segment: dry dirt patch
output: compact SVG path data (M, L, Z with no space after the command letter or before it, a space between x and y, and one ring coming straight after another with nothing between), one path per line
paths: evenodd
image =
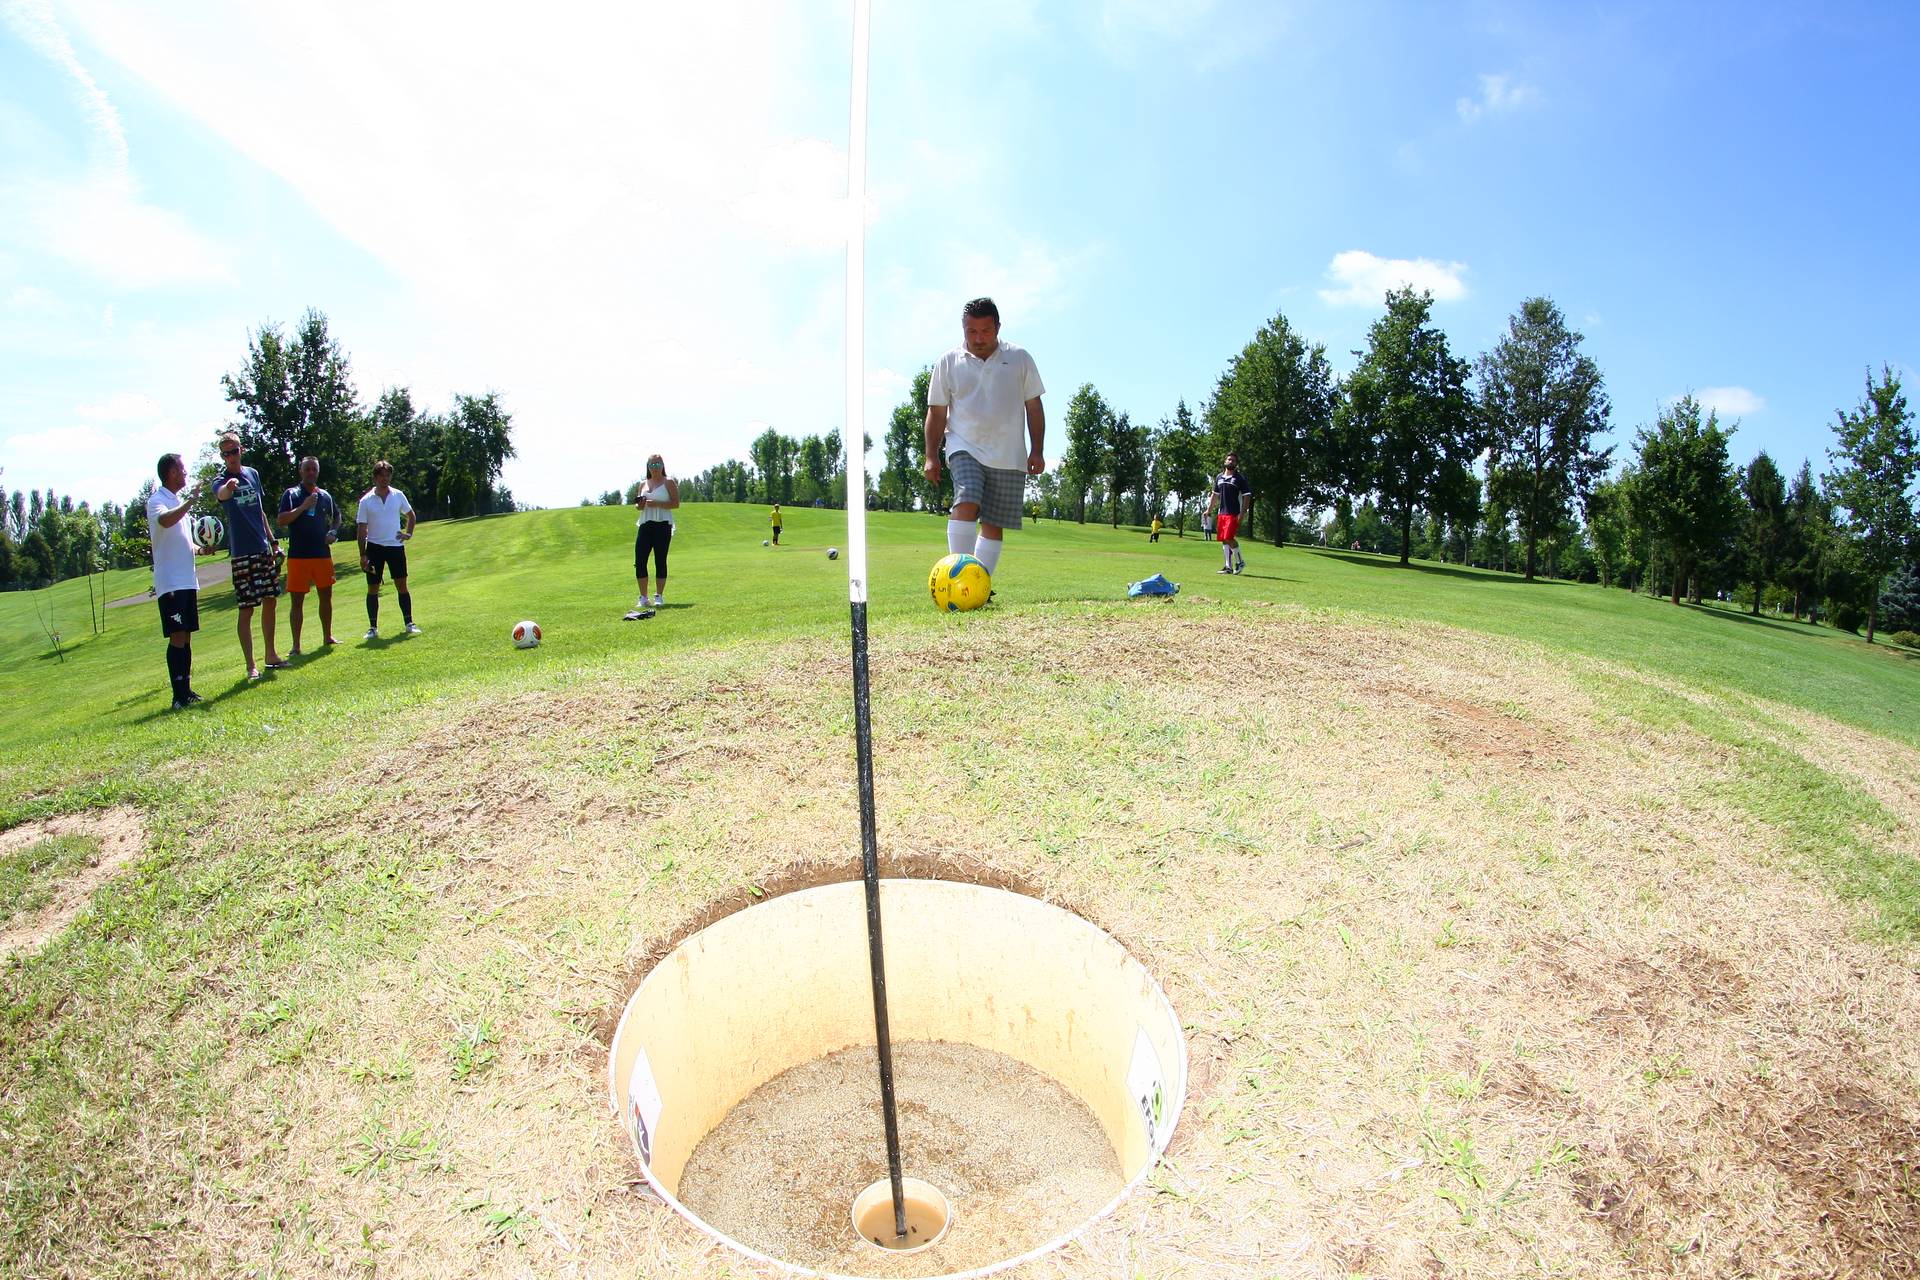
M25 823L0 833L0 854L18 850L52 837L77 834L98 840L98 849L92 861L61 881L49 903L0 927L0 961L13 954L35 950L70 925L90 901L93 893L138 856L145 844L145 823L138 811L128 806L110 810L67 815Z

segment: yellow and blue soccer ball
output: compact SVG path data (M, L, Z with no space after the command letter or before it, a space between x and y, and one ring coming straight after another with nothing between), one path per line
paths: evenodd
M991 578L983 563L970 554L948 554L934 565L929 576L929 590L936 609L953 612L976 609L986 604L991 592Z

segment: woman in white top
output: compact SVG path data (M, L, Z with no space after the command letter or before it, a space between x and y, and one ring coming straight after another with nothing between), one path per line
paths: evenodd
M672 512L680 503L677 482L667 476L661 455L656 453L648 457L646 478L640 484L635 552L635 570L640 594L635 607L626 617L631 620L651 615L652 609L664 605L668 553L674 527ZM649 600L648 555L654 560L654 589Z

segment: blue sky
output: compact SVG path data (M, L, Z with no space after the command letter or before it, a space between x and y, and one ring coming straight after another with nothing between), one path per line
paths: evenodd
M1047 380L1057 460L1067 397L1086 381L1139 422L1202 403L1227 360L1277 311L1348 369L1387 288L1408 280L1435 290L1435 316L1462 355L1489 348L1524 297L1546 293L1562 307L1606 375L1620 448L1669 398L1693 390L1740 424L1734 454L1823 465L1835 409L1858 402L1868 364L1920 369L1917 254L1920 6L1310 3L1121 0L928 6L881 0L874 7L868 222L868 425L876 433L915 370L958 342L960 302L989 292ZM681 475L735 455L768 423L797 436L844 422L842 254L850 4L641 7L0 0L0 484L126 501L164 449L192 450L228 418L218 376L239 366L250 330L318 307L349 354L363 398L398 384L435 409L457 392L498 391L515 418L518 456L505 476L520 500L557 506L633 477L656 448Z

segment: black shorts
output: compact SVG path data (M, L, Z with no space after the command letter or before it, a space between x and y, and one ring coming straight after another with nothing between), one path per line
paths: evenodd
M366 572L369 579L376 584L382 580L383 570L390 568L396 581L408 578L408 573L405 547L368 543L365 552L368 566Z
M185 589L157 596L157 601L162 623L163 636L168 637L177 633L192 633L199 629L197 606L197 589Z

